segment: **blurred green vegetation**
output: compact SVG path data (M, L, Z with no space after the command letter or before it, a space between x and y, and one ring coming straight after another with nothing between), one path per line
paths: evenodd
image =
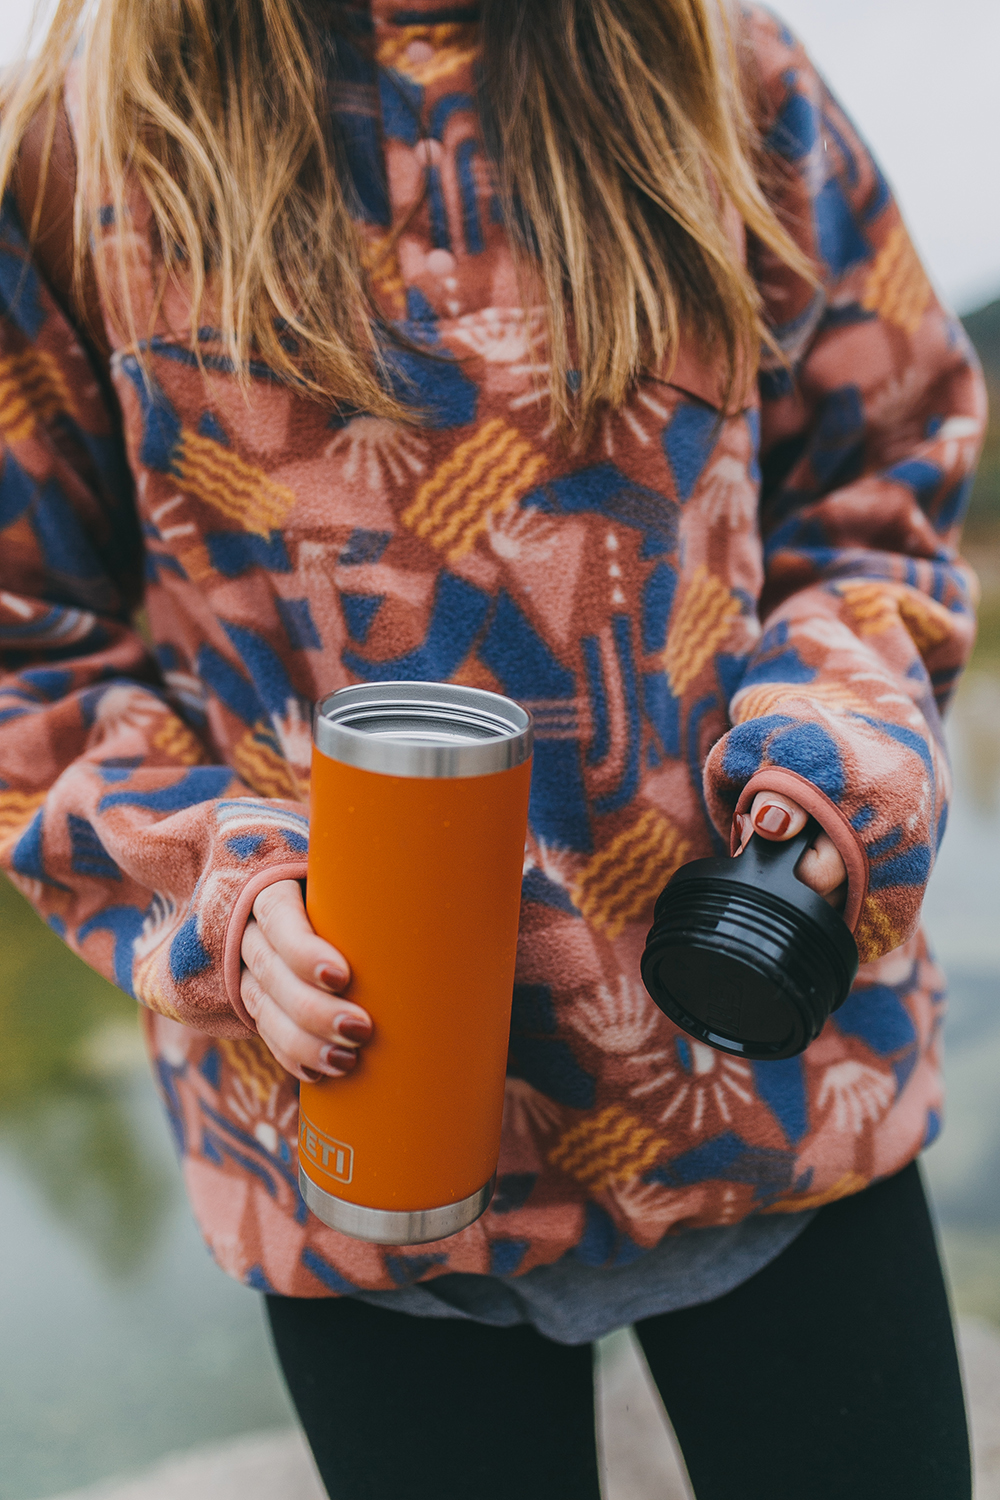
M966 536L975 543L995 543L1000 535L1000 375L987 383L991 417L971 499L966 526Z
M107 1273L118 1278L139 1268L154 1245L169 1198L169 1181L135 1135L126 1106L127 1090L144 1063L135 1002L96 975L55 936L4 878L0 882L0 1142L8 1145L52 1213L84 1243Z
M1000 589L989 576L992 570L978 558L978 549L967 548L971 564L976 568L984 589L979 609L977 640L973 657L974 666L1000 665ZM994 556L991 562L1000 562L1000 527L994 546Z

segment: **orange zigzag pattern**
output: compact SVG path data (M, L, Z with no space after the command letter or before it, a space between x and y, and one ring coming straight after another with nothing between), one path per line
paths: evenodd
M690 843L668 819L655 809L649 809L592 858L580 873L571 893L575 905L592 925L604 929L610 939L616 938L626 923L642 914L675 871L688 857Z
M298 798L301 794L298 778L290 765L273 749L258 738L253 730L248 730L235 746L231 755L233 768L244 782L260 796L276 798Z
M548 1155L549 1163L584 1184L592 1191L598 1191L615 1183L630 1181L652 1166L668 1143L637 1117L627 1114L617 1105L610 1105L593 1118L583 1120L564 1134Z
M924 653L949 638L951 632L948 610L930 599L918 599L906 586L881 583L842 584L839 591L862 636L881 634L895 628L901 620L920 652Z
M242 525L245 530L267 537L271 531L278 528L296 503L295 493L289 487L275 482L261 469L246 462L214 440L185 428L171 468L185 491Z
M370 237L363 245L361 254L362 264L368 273L374 293L392 307L397 316L405 315L405 286L400 267L396 240L393 235L379 235Z
M867 710L866 700L839 682L818 681L804 684L781 683L755 685L734 697L730 710L733 723L743 723L755 718L762 718L776 711L781 704L795 698L807 698L830 709L844 712Z
M854 935L858 949L860 962L863 964L897 948L903 940L903 929L895 926L875 897L869 895L864 901Z
M918 329L932 296L930 283L904 227L899 224L889 235L868 276L861 302L863 309L876 313L885 320L911 335Z
M10 443L20 441L30 436L38 423L50 421L60 411L73 413L74 405L64 375L54 358L45 350L27 349L19 353L0 357L0 429Z
M740 604L720 580L708 571L702 564L692 574L672 624L667 647L663 655L663 662L674 696L680 697L729 634L732 619L740 613Z
M793 1213L817 1208L855 1194L868 1186L868 1180L852 1170L844 1174L830 1187L823 1191L810 1194L801 1194L778 1200L759 1211L763 1214L774 1214Z
M536 481L547 461L544 455L535 451L517 429L506 425L502 418L495 418L481 426L474 435L456 447L451 454L420 487L401 520L419 536L426 539L452 562L467 552L489 524L490 517L514 504Z
M205 751L191 729L170 717L152 738L153 747L161 750L174 761L191 766L200 764L207 759Z
M9 790L0 793L0 846L13 841L23 830L31 820L38 808L45 802L47 794L43 791L27 792Z
M476 59L479 51L478 42L469 40L475 37L475 26L460 23L451 23L415 25L396 28L380 41L377 51L377 60L382 67L393 69L425 86L451 74ZM408 56L408 48L413 41L432 41L434 54L426 59L414 60Z
M234 1072L239 1076L260 1102L267 1102L275 1085L280 1087L287 1079L287 1075L263 1044L255 1039L231 1039L218 1041L219 1050Z

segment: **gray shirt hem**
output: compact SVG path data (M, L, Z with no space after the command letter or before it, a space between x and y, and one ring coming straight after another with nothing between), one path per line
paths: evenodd
M583 1264L573 1250L552 1265L538 1267L518 1277L449 1273L422 1284L386 1291L359 1291L351 1295L372 1305L423 1317L461 1318L501 1327L529 1324L549 1339L566 1344L588 1343L614 1330L652 1316L711 1301L738 1287L780 1255L811 1222L816 1210L796 1214L748 1218L733 1226L690 1230L667 1236L655 1247L627 1263L609 1267Z

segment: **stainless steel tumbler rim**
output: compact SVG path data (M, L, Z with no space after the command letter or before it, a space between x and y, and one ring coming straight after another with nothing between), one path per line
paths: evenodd
M425 1210L407 1211L388 1211L369 1208L339 1199L316 1185L299 1167L299 1185L302 1196L310 1210L326 1225L350 1237L376 1244L395 1246L422 1244L446 1238L460 1231L478 1219L489 1205L495 1189L496 1175L474 1193L455 1203Z
M314 740L319 751L330 758L369 771L404 777L429 778L477 776L512 769L531 756L533 733L530 714L514 701L489 691L450 684L417 682L388 682L345 687L318 702L314 716Z

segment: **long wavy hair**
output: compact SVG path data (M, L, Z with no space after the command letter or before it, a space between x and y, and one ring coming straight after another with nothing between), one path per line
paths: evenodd
M353 10L326 0L59 0L40 47L0 88L0 186L11 179L25 133L42 122L44 176L70 59L80 69L74 231L77 294L87 259L101 243L98 216L107 205L121 218L136 187L150 204L161 286L173 279L189 299L191 347L208 306L234 368L245 377L254 358L314 397L393 417L414 419L390 392L383 361L385 336L346 191L344 164L328 102L339 37L347 36ZM733 241L734 212L758 242L809 278L811 269L766 202L755 168L756 141L724 0L482 0L480 81L485 139L506 213L526 304L543 305L547 313L549 384L554 414L562 427L586 427L600 404L621 405L638 376L653 369L668 375L683 335L694 335L723 367L727 391L754 371L767 332L754 282ZM133 309L118 308L134 345L142 345ZM97 279L128 285L127 265L113 279L96 255Z

